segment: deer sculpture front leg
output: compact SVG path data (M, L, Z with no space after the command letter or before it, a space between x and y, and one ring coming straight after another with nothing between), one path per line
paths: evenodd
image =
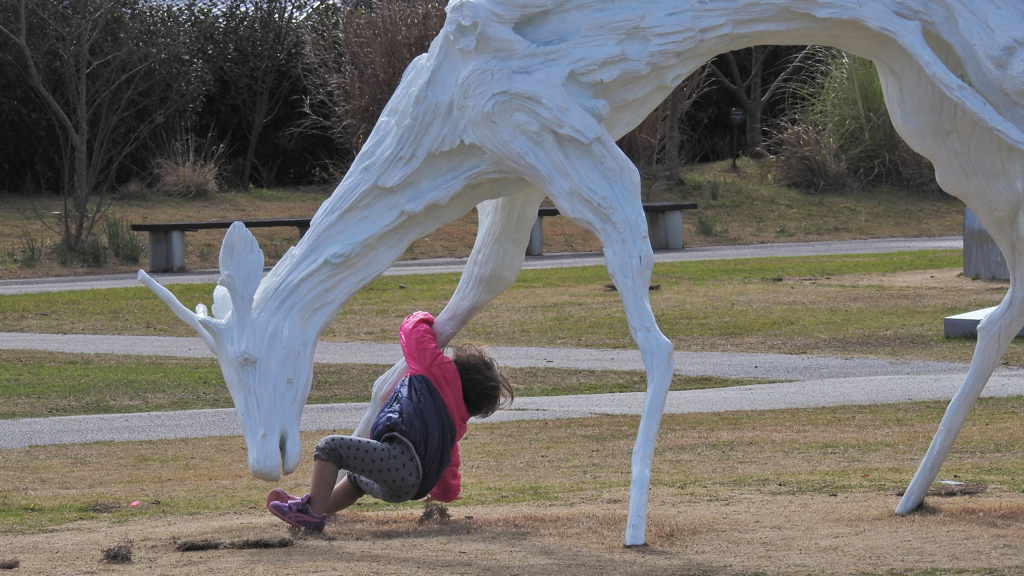
M537 217L538 208L545 195L543 191L517 179L512 186L524 189L502 198L481 203L478 207L479 220L477 237L458 286L448 304L437 317L434 324L438 345L444 347L489 302L506 290L515 280L523 264L530 231ZM374 382L371 401L366 413L354 432L355 436L368 437L373 420L380 411L398 380L409 370L405 362L401 360Z

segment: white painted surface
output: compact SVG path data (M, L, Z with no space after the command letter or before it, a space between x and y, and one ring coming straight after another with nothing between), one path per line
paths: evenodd
M965 201L1007 257L1012 283L1004 301L981 325L975 361L896 512L905 513L918 507L970 410L1012 338L1024 324L1024 300L1018 295L1024 260L1024 4L1017 0L683 0L607 1L599 0L452 0L444 27L429 50L413 62L347 175L313 218L309 231L260 284L254 261L258 249L243 229L229 231L221 257L221 283L230 291L233 311L224 318L197 316L160 292L179 317L195 327L219 359L241 419L252 473L268 480L293 470L299 459L298 416L308 391L317 336L357 290L383 272L414 240L480 206L480 232L458 289L434 325L443 346L488 302L510 285L521 267L540 201L547 194L562 214L593 231L603 243L606 265L623 301L629 328L647 368L649 385L633 456L626 544L643 544L654 446L673 368L671 343L661 334L649 305L647 289L654 260L640 199L639 174L614 143L668 96L674 86L714 55L757 44L827 44L874 60L895 127L910 146L933 161L940 186ZM403 367L397 366L373 385L380 394Z

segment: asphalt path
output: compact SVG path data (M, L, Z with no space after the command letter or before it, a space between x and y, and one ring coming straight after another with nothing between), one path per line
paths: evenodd
M896 362L874 359L765 354L679 352L673 356L676 374L762 379L767 383L719 389L670 392L665 413L778 409L950 399L968 370L965 364L937 362ZM241 434L234 409L185 411L0 420L0 448L85 442L145 440ZM0 348L95 353L213 357L199 338L67 335L0 333ZM657 253L658 261L887 252L962 248L961 237L804 243L703 248ZM513 409L497 413L486 421L584 417L605 414L640 414L644 393L620 393L548 397L518 398ZM638 351L515 347L499 347L491 350L502 366L616 370L643 370ZM0 282L0 294L138 286L133 274L97 277ZM397 344L320 343L316 353L316 362L390 364L401 357ZM303 431L333 431L353 428L361 418L367 404L306 405L300 426ZM1024 396L1024 370L998 369L982 396ZM465 260L447 259L398 263L386 274L410 274L460 272ZM604 264L600 254L534 256L527 259L526 268ZM160 283L215 282L217 273L154 274Z

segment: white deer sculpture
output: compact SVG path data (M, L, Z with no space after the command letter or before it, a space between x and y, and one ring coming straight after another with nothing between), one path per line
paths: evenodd
M310 388L316 338L355 293L385 270L415 240L479 207L479 234L457 290L434 324L442 346L517 277L539 204L547 194L563 214L592 231L602 241L608 270L620 293L630 330L645 363L649 386L634 450L626 544L643 544L653 450L672 374L672 343L660 332L647 297L653 262L636 170L614 144L662 101L679 82L715 55L758 44L832 45L876 62L894 126L910 145L933 162L940 185L970 206L1003 252L1011 272L1010 288L1000 306L981 324L973 363L896 512L902 515L918 508L971 408L1024 317L1024 1L1009 0L451 0L445 25L427 52L412 63L362 151L332 196L318 209L308 232L260 282L264 259L255 240L239 222L226 233L220 256L221 275L211 317L201 304L193 314L142 271L139 277L193 327L217 356L241 420L252 474L270 481L294 470L300 460L299 419ZM371 415L405 367L397 365L375 382Z

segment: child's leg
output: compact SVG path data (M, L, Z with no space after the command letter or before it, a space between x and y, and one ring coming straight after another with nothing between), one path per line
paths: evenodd
M310 484L309 497L307 502L314 514L333 514L352 505L362 496L362 492L351 484L347 476L335 485L339 468L327 460L315 460Z
M397 437L380 442L348 436L328 436L321 441L314 454L314 466L308 502L314 511L332 513L348 507L364 494L389 502L402 502L412 499L419 489L421 475L419 461L411 447ZM350 473L340 482L335 482L340 468Z

